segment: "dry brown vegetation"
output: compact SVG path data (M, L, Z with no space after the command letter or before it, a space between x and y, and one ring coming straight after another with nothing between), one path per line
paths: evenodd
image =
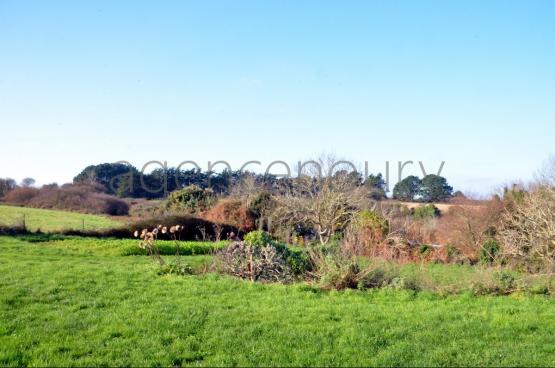
M532 268L540 268L546 264L552 269L555 264L555 188L548 186L542 185L533 188L523 193L521 198L513 203L510 211L503 213L503 224L500 235L503 242L505 254L517 262L523 263Z
M129 210L129 205L122 199L99 192L98 188L94 186L84 185L76 185L68 184L61 187L53 186L44 187L39 189L31 187L18 187L8 192L3 198L4 202L9 204L37 208L63 210L96 214L105 214L117 216L127 215Z
M241 200L233 198L225 198L220 200L211 208L199 214L201 218L215 223L226 224L233 226L240 230L242 233L246 233L255 229L254 219L249 215L247 207Z

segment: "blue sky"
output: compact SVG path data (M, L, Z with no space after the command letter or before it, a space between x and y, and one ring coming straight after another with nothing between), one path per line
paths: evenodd
M87 164L127 160L140 167L149 160L162 160L173 166L185 160L195 160L205 169L207 161L227 160L235 167L248 160L293 162L326 152L360 162L368 161L371 171L383 171L388 160L395 177L397 161L423 161L431 172L445 160L444 174L457 189L485 194L497 185L517 178L528 179L555 148L555 2L551 1L268 1L196 1L154 2L14 1L0 0L0 177L35 177L40 183L69 181ZM418 165L412 171L419 174Z

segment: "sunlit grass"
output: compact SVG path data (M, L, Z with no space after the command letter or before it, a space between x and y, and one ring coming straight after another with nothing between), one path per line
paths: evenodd
M323 366L412 365L470 365L474 366L555 365L555 301L545 296L475 297L468 294L443 297L433 293L387 290L332 292L323 292L304 284L286 286L255 284L217 275L191 276L158 276L155 263L147 257L119 255L117 240L94 245L94 240L78 238L53 242L30 242L0 236L0 365L71 366L154 366L204 365L211 366L290 366L313 365ZM206 255L182 257L198 268L209 261Z
M121 226L123 224L108 217L96 215L84 214L73 212L52 210L0 205L0 223L9 226L21 226L24 220L27 230L32 231L40 230L44 232L51 232L63 230L80 230L91 231L107 229Z

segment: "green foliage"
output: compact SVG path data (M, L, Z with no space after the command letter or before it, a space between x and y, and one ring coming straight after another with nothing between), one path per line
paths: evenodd
M16 188L17 185L15 180L10 178L0 178L0 199L5 196L8 192Z
M184 262L180 259L182 257L177 257L161 266L158 272L159 275L170 275L183 276L190 275L194 274L193 268L188 264Z
M215 199L213 191L209 189L203 189L195 185L191 185L185 188L171 192L165 203L166 209L177 211L183 211L189 213L196 213L207 209L214 203Z
M515 276L511 273L507 271L499 271L494 273L493 272L493 277L489 280L480 280L474 283L472 289L474 294L479 295L508 295L516 291L518 287Z
M253 231L245 235L244 238L245 243L246 243L251 246L261 246L274 245L275 243L271 237L267 232L260 230L256 230L258 231Z
M394 186L393 193L393 198L400 200L407 201L411 201L415 200L416 196L420 193L421 181L418 177L414 176L409 176L399 182Z
M426 205L421 207L417 207L411 210L414 219L418 220L431 218L438 217L440 214L440 210L432 204L428 204Z
M386 198L386 193L385 191L386 187L386 183L381 173L377 174L378 175L370 174L363 183L369 189L370 193L370 198L374 200L380 200Z
M432 251L432 247L428 245L424 244L423 244L419 246L419 254L423 256L427 255L428 254Z
M514 290L516 286L515 282L516 280L514 275L507 271L500 271L495 273L494 274L494 280L496 281L503 293L509 293L513 290Z
M274 202L271 193L267 192L261 192L256 195L250 202L248 207L248 211L251 217L256 220L260 219L263 216L274 206Z
M306 275L307 272L311 271L312 267L310 257L307 252L303 249L298 249L290 247L287 247L284 253L283 246L277 246L278 249L281 249L290 268L293 275L300 277Z
M452 187L448 185L447 180L443 177L433 174L429 174L422 179L418 194L419 194L421 200L425 202L430 202L443 201L451 197L452 197L453 189Z
M507 187L504 188L503 199L505 203L509 206L513 206L516 204L522 204L526 196L526 190L522 188L515 184L511 188Z
M495 262L500 252L501 247L498 241L494 239L489 239L485 241L480 250L479 257L480 261L485 264L491 264Z
M194 168L186 171L181 167L164 167L154 164L148 168L157 168L148 174L142 173L133 166L123 163L106 163L97 165L91 165L86 168L73 179L75 184L99 184L106 193L122 197L145 198L151 199L156 198L165 198L167 194L184 187L192 185L211 189L216 193L229 193L231 187L240 182L247 176L254 175L257 181L262 181L276 187L279 183L277 177L270 174L263 174L257 175L243 171L231 171L227 169L218 174L212 171L203 172L199 169Z
M297 276L302 275L310 269L310 258L305 250L298 248L293 248L272 239L272 238L267 232L261 231L253 231L244 236L244 241L247 245L255 247L263 247L269 245L275 247L278 252L286 261L292 273Z
M106 193L123 197L136 197L145 196L144 190L140 190L141 186L139 182L140 180L140 173L135 167L122 163L104 163L97 165L91 165L87 167L72 180L76 184L86 184L84 185L98 184L103 188Z
M364 210L357 213L353 222L355 229L360 230L369 230L378 235L382 236L386 236L389 232L389 223L385 217L375 211Z
M191 241L181 242L157 240L156 243L156 247L161 255L175 255L179 246L179 253L182 255L204 255L211 254L215 251L225 248L230 243L227 241L214 242L200 241ZM137 246L137 242L135 240L134 247L126 246L119 251L123 255L147 255L147 251L138 247Z
M350 289L365 290L375 288L390 288L398 290L419 290L418 286L406 276L401 276L393 270L386 271L379 267L369 264L364 265L356 257L352 257L340 252L323 252L319 250L313 250L310 254L313 265L313 269L311 273L315 278L317 285L324 290L339 290Z

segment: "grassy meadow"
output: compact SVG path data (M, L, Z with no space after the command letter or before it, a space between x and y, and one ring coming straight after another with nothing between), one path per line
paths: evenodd
M290 285L252 283L214 274L183 276L160 276L152 260L132 250L136 243L132 240L28 237L0 237L0 366L7 366L259 366L359 366L363 365L402 366L456 365L489 366L555 366L555 300L549 296L516 294L509 296L474 296L469 293L445 296L435 293L385 289L366 291L323 292L305 283ZM410 265L402 271L412 275L423 273L441 279L443 274L448 283L477 271L469 267L452 265ZM210 261L209 251L223 245L195 242L182 244L186 262L198 270ZM168 241L165 254L174 251Z
M0 224L8 226L21 226L24 219L26 228L30 231L52 232L66 230L82 230L91 231L102 230L117 227L123 224L109 217L96 215L84 214L74 212L20 207L14 206L0 205Z

